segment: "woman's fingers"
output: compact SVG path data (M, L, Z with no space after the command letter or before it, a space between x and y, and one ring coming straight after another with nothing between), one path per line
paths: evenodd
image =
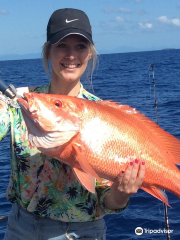
M128 188L133 185L136 180L138 169L138 164L135 162L130 162L124 174L123 180L122 181L122 185L124 189Z
M136 182L136 183L139 188L142 184L145 174L145 162L141 162L139 166L139 169Z
M135 186L137 179L139 168L139 161L137 158L133 163L133 164L130 177L129 179L128 186L130 189L133 189Z
M124 176L125 171L122 171L116 178L116 179L113 185L115 185L116 189L117 188L122 185L122 181Z
M129 192L137 192L138 189L142 184L145 173L145 163L140 161L136 159L134 162L130 162L124 174L121 173L116 180L117 180L117 185L118 183L120 187L121 185L121 189L126 191Z
M122 171L118 176L113 184L115 188L117 188L121 191L128 193L132 193L132 194L137 192L139 188L142 184L145 173L145 162L140 162L140 161L136 159L134 162L130 162L126 170L127 171Z
M136 193L142 184L145 173L145 164L144 162L140 162L137 160L133 161L135 162L130 162L125 172L123 171L119 174L111 187L110 193L106 196L105 200L104 200L107 206L109 206L109 202L110 204L112 209L115 209L123 207L127 204L129 197Z

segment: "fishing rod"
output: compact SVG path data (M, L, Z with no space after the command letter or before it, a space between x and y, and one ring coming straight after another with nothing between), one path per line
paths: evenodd
M153 80L154 92L155 107L156 113L156 121L157 125L159 125L158 116L157 100L156 93L155 79L154 68L154 64L150 64L150 66L152 69ZM167 233L167 240L170 240L170 233L169 229L170 230L169 224L168 211L167 206L164 202L163 204L164 205L165 221ZM164 192L166 191L164 190L163 190Z

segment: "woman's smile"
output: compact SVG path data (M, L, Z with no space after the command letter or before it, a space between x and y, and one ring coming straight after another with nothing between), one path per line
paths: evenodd
M67 64L61 63L61 65L65 68L72 69L80 67L80 64Z

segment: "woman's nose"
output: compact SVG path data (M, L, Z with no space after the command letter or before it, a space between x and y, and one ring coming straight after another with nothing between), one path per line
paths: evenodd
M74 55L70 55L65 57L68 59L73 60L75 59L75 56Z
M71 60L74 60L76 58L76 54L74 50L72 49L68 49L66 57L67 58Z

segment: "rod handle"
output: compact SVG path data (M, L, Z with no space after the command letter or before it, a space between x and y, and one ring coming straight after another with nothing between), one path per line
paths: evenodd
M5 92L8 87L4 81L0 79L0 90L3 94Z
M16 92L14 88L15 87L11 85L7 86L5 82L1 79L0 80L0 91L5 95L11 99L12 99L16 96Z

